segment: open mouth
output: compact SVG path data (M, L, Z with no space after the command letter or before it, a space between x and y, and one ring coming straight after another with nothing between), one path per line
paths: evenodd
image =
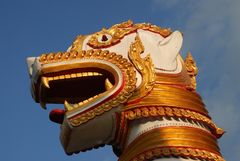
M120 55L106 51L96 50L90 50L88 51L83 51L79 53L64 53L61 59L59 59L59 55L53 54L45 55L39 58L40 65L36 65L36 67L40 66L38 69L38 75L36 84L33 79L33 85L32 90L34 99L41 104L41 106L45 108L47 103L58 104L64 104L65 111L61 113L61 117L67 118L75 127L93 118L97 115L100 115L105 112L108 111L122 103L126 102L131 95L135 88L136 80L134 68L131 63Z
M69 113L73 113L79 111L81 112L92 106L96 105L96 103L101 103L108 94L117 91L113 89L116 88L119 78L112 73L106 70L98 68L86 68L82 69L76 69L58 72L50 73L46 74L41 77L40 94L39 100L41 104L45 108L45 103L64 104L65 110L69 112ZM61 123L63 120L63 116L65 112L56 113L56 108L50 112L50 119L55 122ZM57 121L60 119L62 121Z
M88 68L90 69L68 71L48 74L42 77L41 76L41 81L43 88L41 89L45 92L41 92L42 97L44 97L46 102L51 103L65 103L65 108L67 103L68 108L70 104L77 108L87 103L100 96L104 93L108 91L114 86L115 82L114 76L109 72L105 70L93 68Z

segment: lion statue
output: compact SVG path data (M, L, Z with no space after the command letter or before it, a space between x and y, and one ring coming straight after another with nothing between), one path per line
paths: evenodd
M189 53L184 61L179 53L183 42L183 36L181 32L146 23L135 24L130 20L89 35L79 35L66 52L49 53L43 54L38 57L28 57L27 61L31 83L32 98L45 109L47 104L63 104L63 109L54 109L49 113L50 120L60 124L60 140L66 153L70 155L106 145L111 145L115 154L119 157L119 161L191 161L195 160L214 161L224 161L216 141L224 132L221 128L217 127L211 119L200 96L196 91L196 77L198 70L192 55Z

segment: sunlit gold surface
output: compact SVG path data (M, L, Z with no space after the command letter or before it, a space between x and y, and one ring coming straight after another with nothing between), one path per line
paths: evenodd
M165 127L163 128L155 129L141 135L130 144L124 151L119 160L120 161L139 161L152 160L153 158L167 156L188 157L196 159L206 159L216 161L224 161L224 159L222 158L217 145L216 138L209 133L202 130L193 128L185 127Z

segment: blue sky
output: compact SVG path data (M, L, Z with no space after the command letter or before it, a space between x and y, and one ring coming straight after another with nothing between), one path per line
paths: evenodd
M181 52L184 58L188 51L191 51L197 62L199 68L198 83L198 91L202 96L213 119L219 126L224 128L227 132L219 141L223 154L228 161L237 161L240 157L240 141L239 137L240 129L240 88L239 84L240 80L239 72L240 66L240 32L238 31L240 27L240 23L239 19L240 15L240 1L234 0L229 1L223 0L213 0L209 1L205 0L198 1L190 0L148 0L144 1L136 0L104 0L100 1L96 0L81 1L77 0L45 0L38 1L34 0L0 0L0 71L1 77L0 82L2 86L0 92L1 107L0 118L1 125L0 136L0 160L5 161L51 161L55 160L62 161L114 161L118 159L111 152L111 147L107 147L71 156L66 156L59 142L59 126L49 121L48 116L49 111L42 110L38 104L34 103L30 95L29 81L25 59L29 56L37 56L45 52L50 52L65 51L77 35L82 34L88 34L99 30L103 27L109 27L113 25L130 19L137 23L142 22L149 22L164 27L170 27L174 30L181 30L184 34L184 43Z

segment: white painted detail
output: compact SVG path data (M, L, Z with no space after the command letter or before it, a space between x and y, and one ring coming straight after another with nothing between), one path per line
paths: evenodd
M101 115L88 122L77 127L72 127L70 123L68 121L66 118L61 126L62 129L60 135L60 139L63 144L65 140L65 135L64 126L70 127L71 129L71 135L65 148L66 148L67 152L76 152L93 147L97 145L104 144L108 144L113 140L115 136L116 126L116 120L115 115L111 115L113 114L109 112L104 113L104 115ZM112 113L113 112L114 112L118 109L113 109Z
M39 71L40 73L41 66L38 60L40 58L38 57L28 57L27 60L27 62L29 74L31 78L34 82L37 82L39 75Z
M35 59L35 57L28 57L27 60L27 62L29 74L31 77L33 72L33 67L32 67L34 63Z
M139 29L141 30L138 30L138 33L144 46L145 50L143 54L143 56L150 54L154 64L156 71L157 72L164 73L168 73L175 74L181 72L182 68L182 65L178 56L180 50L182 45L183 37L182 39L182 34L178 31L173 32L171 35L165 38L158 34L143 30Z

